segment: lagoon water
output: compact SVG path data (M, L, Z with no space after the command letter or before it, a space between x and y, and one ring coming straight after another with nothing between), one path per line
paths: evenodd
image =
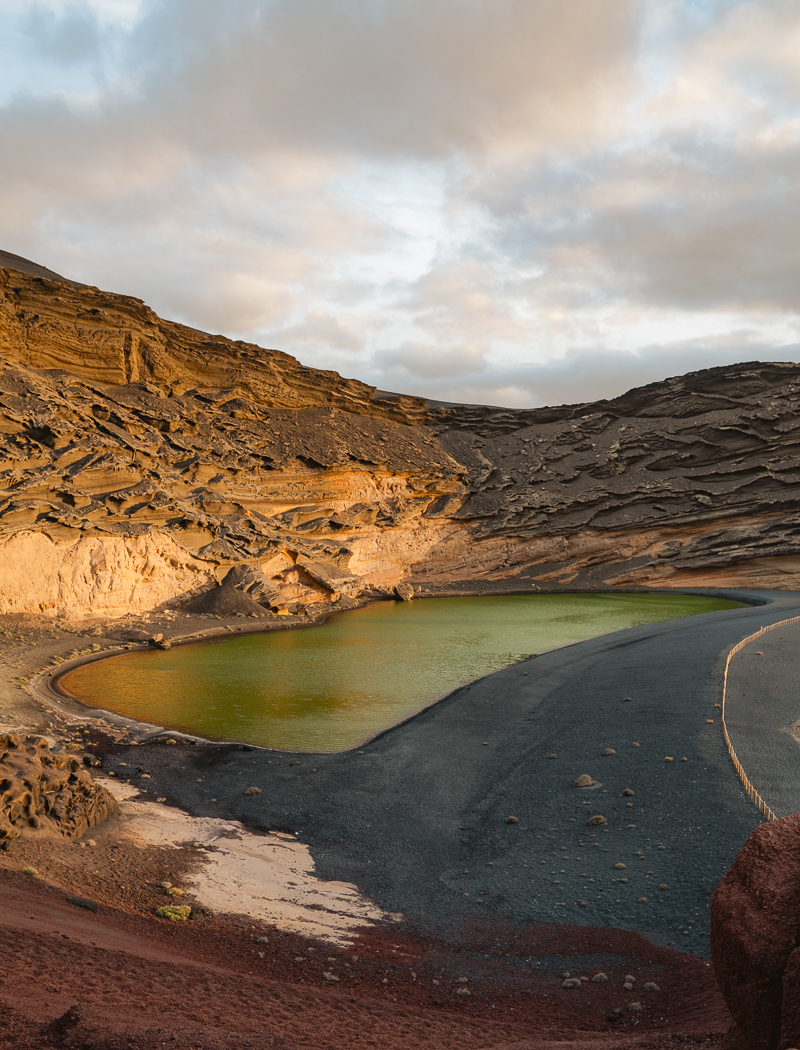
M211 739L246 742L280 750L333 753L351 748L408 717L462 685L532 655L620 629L700 613L740 607L739 602L685 595L550 594L430 599L409 602L382 602L338 615L316 627L249 634L182 646L167 651L140 650L79 667L60 678L59 687L84 703L139 720Z

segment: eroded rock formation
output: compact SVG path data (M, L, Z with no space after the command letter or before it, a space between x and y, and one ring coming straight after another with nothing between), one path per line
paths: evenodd
M525 572L525 586L728 585L795 588L800 577L800 410L800 365L754 363L707 370L644 387L609 401L525 411L435 404L419 398L382 394L362 383L303 366L287 355L163 321L138 300L59 280L48 270L0 255L0 429L0 612L31 611L61 616L114 616L196 598L239 567L232 583L260 606L276 613L371 593L394 594L399 584L418 591L458 581L495 580Z
M107 790L94 782L85 763L91 758L78 754L51 750L45 738L5 734L0 737L0 842L7 842L32 829L75 840L119 810L117 803Z

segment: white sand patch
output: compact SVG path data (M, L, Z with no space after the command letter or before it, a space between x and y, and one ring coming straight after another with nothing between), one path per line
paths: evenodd
M274 833L260 835L247 831L240 822L192 816L178 809L146 801L135 801L137 789L109 778L97 778L119 801L122 834L146 844L177 848L190 842L207 851L205 866L187 879L198 902L219 913L244 914L286 931L320 939L345 947L359 930L383 921L397 921L401 916L383 911L359 893L355 885L316 878L309 848L289 835Z

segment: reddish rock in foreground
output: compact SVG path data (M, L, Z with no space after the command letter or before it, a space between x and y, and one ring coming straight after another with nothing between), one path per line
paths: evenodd
M724 1050L772 1050L797 1046L800 1041L800 951L797 947L800 930L800 813L761 825L753 831L715 891L711 904L711 950L716 979L734 1020L724 1041Z

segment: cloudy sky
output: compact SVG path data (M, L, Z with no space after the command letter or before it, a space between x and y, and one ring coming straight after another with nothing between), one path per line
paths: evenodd
M745 360L800 360L800 3L796 0L32 0L0 0L0 248L26 256L76 280L139 296L165 317L287 351L303 361L394 390L448 400L527 406L592 399L696 368Z

